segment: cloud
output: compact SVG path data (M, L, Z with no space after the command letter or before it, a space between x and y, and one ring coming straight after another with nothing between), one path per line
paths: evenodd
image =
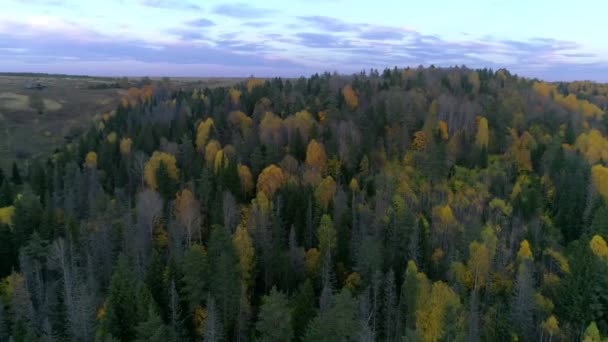
M246 74L272 70L284 75L332 70L350 72L365 69L398 66L436 65L441 66L466 65L470 67L508 68L519 74L540 77L544 75L557 75L562 79L585 78L597 79L602 75L608 75L608 63L602 62L599 56L585 49L575 42L540 37L523 40L511 40L488 36L460 35L456 38L447 38L397 26L383 26L360 23L351 23L325 16L298 17L287 23L274 22L265 9L249 6L248 5L219 5L214 11L237 19L239 25L223 26L219 19L215 21L200 17L165 31L166 35L143 38L138 34L118 36L105 34L60 18L48 16L33 16L22 22L0 22L0 64L4 70L9 62L24 65L49 65L53 64L86 65L124 65L116 63L134 63L140 66L162 65L167 70L177 70L180 66L186 70L195 65L206 71L202 66L222 66L223 70L249 70ZM155 4L168 4L166 0Z
M6 31L0 31L0 48L4 52L0 57L0 61L7 60L18 60L23 63L40 64L64 63L66 59L76 60L80 62L92 62L105 63L113 61L134 61L144 63L163 63L179 65L200 64L219 64L234 67L275 67L282 70L290 68L295 69L301 69L300 65L283 57L273 54L273 49L266 49L263 44L244 41L207 41L195 42L186 39L170 42L151 42L122 37L107 36L97 32L85 31L79 33L77 37L86 37L86 39L76 39L74 34L67 34L59 29L42 29L17 23L13 23L19 34ZM188 32L180 32L184 37Z
M32 5L51 6L62 6L67 5L67 1L63 0L27 0L28 4ZM8 1L16 2L20 2L23 0L10 0Z
M155 8L168 9L193 10L200 10L201 7L193 3L187 1L171 0L139 0L140 4L144 6Z
M187 22L186 25L190 26L201 27L208 27L213 26L216 24L214 22L208 19L204 18L201 18L193 20Z
M311 26L310 28L314 28L319 29L323 31L336 32L350 32L359 30L359 25L347 23L339 19L325 16L303 16L298 18Z
M398 30L387 28L376 28L374 29L370 29L363 32L359 34L359 38L370 40L400 40L404 37L404 33Z
M344 41L336 36L331 34L323 33L302 32L295 35L299 38L299 43L306 47L319 48L337 48L344 47Z
M207 37L202 32L196 29L189 28L183 29L179 28L177 29L171 29L167 31L168 33L176 36L185 41L200 40L204 39Z
M269 15L275 13L275 11L270 9L266 9L257 7L244 3L237 3L233 4L225 4L219 5L214 8L214 13L225 16L229 17L245 19L264 17Z

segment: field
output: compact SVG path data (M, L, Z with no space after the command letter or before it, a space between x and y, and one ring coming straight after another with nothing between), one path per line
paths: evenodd
M90 123L93 116L98 113L111 110L119 102L121 89L89 89L90 85L104 82L103 80L78 78L58 77L47 77L37 78L18 76L0 76L0 154L1 166L6 169L9 164L16 159L46 155L64 141L64 137L72 128L85 127ZM40 98L44 104L42 114L39 114L32 104L31 98ZM44 90L27 89L26 85L32 82L38 82L46 86Z
M94 115L114 109L122 95L126 94L126 89L116 88L98 89L100 84L117 82L116 79L93 78L45 75L5 75L0 75L0 166L6 170L12 162L40 156L48 156L52 150L64 142L64 137L72 130L89 126ZM206 87L225 86L236 83L240 79L222 78L180 78L170 80L173 87ZM41 90L26 88L33 83L39 83L47 87ZM34 103L36 99L44 104L41 115ZM136 84L140 79L131 78L129 82Z

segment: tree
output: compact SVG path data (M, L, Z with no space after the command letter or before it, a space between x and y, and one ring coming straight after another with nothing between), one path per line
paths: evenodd
M160 316L156 311L152 305L148 308L148 316L147 320L142 322L138 324L136 328L136 333L137 331L135 342L165 342L170 340L170 335L168 327L165 324Z
M591 322L584 332L583 338L582 341L585 342L601 342L602 340L599 329L598 328L596 323L595 322Z
M8 179L5 179L0 185L0 208L3 208L12 206L14 201L14 191Z
M176 160L174 156L164 152L155 151L152 156L145 165L144 172L144 177L145 181L149 188L153 190L157 190L159 183L157 177L158 169L162 163L166 169L166 173L169 179L174 181L178 181L179 177L179 170L176 164Z
M603 197L605 201L608 201L608 168L601 165L594 165L591 169L592 181L595 188L598 193Z
M215 160L217 155L221 150L221 145L217 140L213 139L208 142L204 149L204 154L207 167L211 169L214 169Z
M253 274L255 252L253 244L246 226L241 224L237 228L234 234L233 241L234 248L238 255L240 272L242 281L246 286L250 286Z
M224 335L225 337L224 329L220 315L215 301L213 297L209 297L207 300L207 316L205 320L203 334L203 341L208 342L219 342L224 341Z
M11 177L11 181L13 184L20 185L22 184L22 180L20 174L19 169L16 163L14 162L13 161L12 168Z
M214 226L211 231L211 236L209 241L208 256L210 274L215 275L210 280L210 290L211 296L215 299L218 311L220 321L226 332L233 331L234 323L238 312L240 293L239 260L235 251L229 235L226 229L221 226Z
M121 139L119 149L122 155L125 156L131 155L130 154L132 149L132 145L133 143L131 139L127 137Z
M205 299L207 298L209 286L209 266L206 252L203 246L195 244L188 249L184 255L182 263L183 275L182 279L183 287L183 291L188 301L189 307L191 311L194 311L196 307L203 304Z
M542 324L543 333L545 333L549 335L549 342L551 342L553 337L554 336L558 335L560 331L558 319L553 315L546 319Z
M164 161L161 161L156 171L156 181L158 193L161 194L162 198L167 201L171 199L174 195L177 189L177 180L172 177L169 173L167 166Z
M592 251L595 255L599 257L608 259L608 246L605 240L599 235L594 235L589 244Z
M358 107L359 101L357 95L350 84L345 86L342 90L342 94L344 98L344 100L348 107L352 110L356 109Z
M89 151L91 152L88 152L85 158L84 166L89 169L96 169L97 167L97 154L93 151Z
M244 195L246 196L250 195L254 187L253 178L250 170L248 166L240 164L238 164L237 168L241 186L241 190Z
M306 165L313 170L321 174L321 175L325 174L327 167L327 158L323 144L320 143L313 139L308 145L306 152Z
M336 232L334 228L333 222L331 218L328 214L324 214L321 219L318 230L319 249L322 259L330 256L337 243L336 236Z
M445 283L439 281L432 284L429 294L422 294L422 298L426 298L425 302L420 302L416 314L416 329L420 334L424 341L437 341L442 339L445 335L447 331L446 326L446 321L458 319L458 316L452 316L460 306L460 302L458 297L454 291Z
M175 215L178 221L186 230L186 242L189 247L196 236L200 239L201 219L200 204L189 189L184 189L177 193L174 205L174 209Z
M359 324L357 312L357 303L350 293L349 289L344 289L334 296L331 306L327 311L321 313L310 322L303 338L304 342L352 341L358 336L359 330Z
M533 312L535 308L533 277L531 267L531 254L526 249L525 239L518 255L521 261L519 267L515 284L513 291L513 296L511 306L511 318L515 324L517 334L523 339L531 339L534 327L533 320Z
M229 95L230 101L233 107L235 107L239 104L241 96L241 92L238 90L234 88L231 88L229 91Z
M137 310L138 306L136 294L136 280L133 273L130 268L126 256L122 255L118 259L117 265L113 273L111 281L108 295L98 333L103 337L110 335L123 341L133 340L136 336L136 328L139 321L137 314Z
M294 334L292 326L291 315L288 305L288 301L285 295L273 287L268 295L263 297L256 327L259 336L258 341L283 341L287 342L293 340Z
M264 168L258 177L257 184L257 188L258 192L263 191L268 197L272 197L276 190L282 187L285 182L285 176L281 168L273 164Z
M326 176L317 187L314 194L316 201L319 206L323 211L327 211L330 202L333 198L336 192L336 184L334 180L331 176Z
M480 148L486 147L487 148L489 141L489 133L488 120L484 117L479 116L481 117L478 117L478 121L477 132L475 140L476 145Z
M442 120L438 122L438 127L441 139L445 141L447 141L449 138L449 133L448 124L444 121Z
M15 241L18 247L26 243L34 231L38 230L42 221L43 209L38 197L30 190L26 189L19 199L15 202L13 215L12 216L12 226Z
M309 278L299 285L296 295L293 298L291 303L292 313L292 320L294 336L298 338L298 339L303 335L308 324L314 317L316 313L315 311L316 301L313 287Z
M213 127L214 123L213 119L209 118L199 123L197 127L196 137L196 141L195 141L198 152L204 152L205 147L209 138L211 131Z

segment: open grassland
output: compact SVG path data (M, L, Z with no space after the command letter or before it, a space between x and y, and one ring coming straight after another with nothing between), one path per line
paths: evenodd
M143 78L131 78L121 89L113 86L104 89L103 85L111 85L126 81L123 79L97 78L48 75L22 75L0 74L0 166L6 170L14 160L19 161L29 157L46 156L64 141L64 137L75 130L88 128L94 115L114 110L121 97L127 94L127 87L137 85ZM235 78L174 78L170 83L172 88L201 88L208 87L229 86L243 80ZM39 83L45 86L43 90L29 89L25 85ZM42 115L36 108L34 101L42 102ZM163 80L151 78L152 83Z
M90 89L90 85L102 82L102 80L64 77L40 77L36 78L19 76L0 76L0 154L1 166L5 168L14 160L30 156L46 155L62 142L70 130L77 127L86 127L95 114L114 109L120 98L120 89ZM46 86L44 90L27 89L26 85L34 80ZM41 115L32 103L32 98L37 98L43 103Z

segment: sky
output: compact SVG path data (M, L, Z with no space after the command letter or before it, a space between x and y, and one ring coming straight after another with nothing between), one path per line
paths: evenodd
M0 72L36 72L116 76L275 77L296 77L325 72L355 73L372 68L463 65L473 68L506 68L519 75L552 81L591 80L608 82L608 40L605 35L608 28L608 2L601 0L572 1L566 0L293 0L223 1L199 0L0 0Z

